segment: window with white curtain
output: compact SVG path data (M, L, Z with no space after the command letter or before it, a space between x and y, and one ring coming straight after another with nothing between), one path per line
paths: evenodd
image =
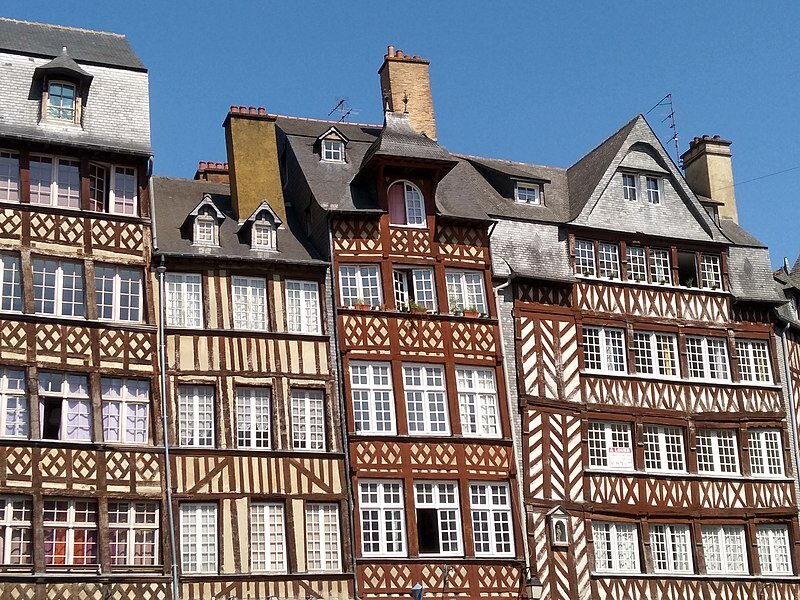
M182 385L178 387L179 405L179 437L181 446L197 446L214 447L214 390L213 386L197 385Z
M784 475L783 460L783 452L781 438L781 433L780 429L752 428L748 430L750 466L752 476L780 476Z
M39 372L40 427L42 439L80 441L92 441L92 415L87 376L60 373Z
M640 572L639 548L638 539L638 526L632 523L592 521L592 527L594 542L595 568L598 572L617 573L633 573Z
M150 389L148 380L112 378L101 378L102 417L104 441L137 444L143 444L148 442Z
M703 525L701 529L702 541L706 566L706 573L711 574L748 574L748 564L745 537L745 527L738 525Z
M351 307L362 303L374 307L380 306L382 299L381 291L380 270L379 265L342 265L339 269L340 289L342 306Z
M351 396L354 416L355 432L362 434L394 434L396 430L391 364L387 362L370 362L354 361L349 364L350 370Z
M318 334L321 332L320 325L320 314L319 291L317 282L309 281L298 281L286 280L287 327L289 332L298 333Z
M268 321L267 310L267 293L266 280L261 278L234 276L232 280L232 304L234 329L245 330L266 330Z
M141 322L142 286L142 272L136 269L130 269L118 266L96 264L95 269L95 286L98 318L104 320Z
M41 259L33 259L33 270L34 309L36 314L60 316L65 317L83 317L85 313L84 284L84 271L82 262Z
M450 431L450 426L444 375L444 367L437 365L411 364L403 364L404 389L409 435L448 435Z
M0 367L0 437L27 438L29 434L30 418L27 394L27 388L24 370L5 367Z
M668 377L675 377L679 376L677 337L673 334L657 332L634 332L634 352L636 371L643 374L653 374Z
M758 524L756 528L756 538L760 565L762 574L788 575L792 574L792 563L788 527L784 524Z
M293 446L294 450L315 451L325 451L325 428L324 395L323 390L293 388L291 392L291 410Z
M622 329L583 326L583 335L584 368L588 371L607 372L626 372L625 333Z
M236 416L237 448L269 449L271 445L271 389L266 387L237 387L235 392L236 402Z
M462 310L475 310L480 314L488 314L485 296L483 273L476 271L446 269L446 283L449 308L451 312Z
M19 154L11 151L0 150L0 201L7 201L18 202L20 197L19 193L20 187L19 162Z
M137 202L138 198L137 185L136 168L117 166L112 169L112 179L110 189L110 196L109 200L110 212L115 214L132 215L137 215Z
M32 501L29 497L13 496L0 497L0 562L5 565L28 565L32 563L32 524L33 512Z
M18 254L0 253L0 310L15 312L22 312L23 305L22 296L21 269L20 257Z
M250 507L250 527L251 531L250 540L251 571L255 573L285 573L287 569L286 548L286 536L283 504L271 502L253 502Z
M688 370L690 378L714 380L730 380L728 364L727 342L724 338L687 336L686 343Z
M699 429L696 435L696 444L698 471L702 473L725 474L739 474L738 448L736 431L732 429Z
M462 531L458 487L456 482L441 482L419 481L414 483L415 489L415 505L419 551L420 555L459 556L463 554L462 543Z
M589 421L588 426L588 438L589 466L598 468L633 470L634 465L632 440L630 423L624 422L615 422Z
M340 527L339 522L339 508L337 504L331 503L306 503L306 543L307 565L309 572L316 572L341 571Z
M772 381L770 362L767 342L758 340L736 340L736 349L738 361L739 375L742 381L758 383L771 383Z
M112 501L108 503L109 539L109 546L111 565L118 565L151 566L158 564L159 532L160 520L158 503L152 502L118 502Z
M495 381L495 372L492 368L462 367L456 367L456 380L462 431L462 435L472 435L480 437L501 437L497 391Z
M29 165L30 193L30 204L54 206L77 209L81 208L80 195L80 182L79 161L72 159L60 157L31 155Z
M165 278L166 292L166 325L172 327L202 328L203 324L202 283L202 278L201 274L177 273L167 273Z
M362 555L367 556L405 556L405 517L403 487L402 481L379 481L361 480L359 484L359 500L360 520L362 536Z
M514 555L513 532L510 491L507 483L470 483L470 502L475 552L475 556L510 556Z
M645 468L649 471L672 472L686 472L686 465L683 428L679 427L647 424L643 426L645 454Z
M181 503L180 508L181 564L183 573L216 573L218 569L217 548L217 505L213 503Z
M667 524L649 523L651 548L653 562L653 568L656 573L693 573L693 565L690 526L683 524Z

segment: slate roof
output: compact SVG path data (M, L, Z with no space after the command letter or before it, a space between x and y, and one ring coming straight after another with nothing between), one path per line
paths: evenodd
M109 66L146 72L146 68L123 35L56 25L24 21L0 17L0 50L40 57L56 57L60 55L63 47L67 47L69 55L77 61L90 64Z
M380 156L420 159L432 161L455 162L448 152L435 141L423 135L418 134L412 127L408 114L388 111L385 114L385 123L379 134L368 150L362 162L362 166L368 163L373 157Z
M311 245L300 232L302 228L290 211L285 225L277 230L278 252L260 251L251 250L249 244L242 241L238 234L239 224L232 211L229 185L197 180L163 177L153 177L151 190L154 197L154 218L157 241L156 255L234 259L285 263L324 264L312 249ZM219 230L219 247L209 247L193 246L191 242L191 231L184 227L187 217L203 199L205 193L211 194L211 200L224 217Z

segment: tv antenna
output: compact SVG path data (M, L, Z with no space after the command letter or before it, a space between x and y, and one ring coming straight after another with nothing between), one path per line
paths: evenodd
M672 131L672 135L668 142L670 141L674 142L675 156L675 161L678 166L681 167L679 145L679 139L676 122L674 106L671 93L668 93L645 114L649 114L657 108L662 107L666 107L669 113L661 120L661 124L669 120L668 128Z
M328 117L330 117L336 113L339 115L338 122L343 122L351 115L357 115L359 111L349 106L347 98L343 97L339 97L336 104L332 110L328 113Z

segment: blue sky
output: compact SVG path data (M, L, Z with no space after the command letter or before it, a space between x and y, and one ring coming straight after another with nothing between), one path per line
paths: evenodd
M351 120L376 123L382 120L377 72L388 44L430 59L439 141L452 151L567 167L639 112L646 112L668 92L673 95L682 152L694 135L719 134L733 141L734 171L741 224L770 247L776 267L786 255L793 261L800 251L797 227L800 217L800 168L750 183L746 181L800 165L800 77L800 2L696 1L650 2L470 2L405 0L401 2L199 1L134 2L114 0L56 3L49 0L0 0L0 15L125 33L150 70L152 136L158 174L192 177L199 160L225 160L222 120L231 104L260 105L275 113L324 118L342 96L354 110ZM666 111L654 111L647 118L664 141L671 132L660 122Z

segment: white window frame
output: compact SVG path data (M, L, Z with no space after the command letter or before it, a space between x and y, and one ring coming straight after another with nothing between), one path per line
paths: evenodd
M647 202L652 205L659 205L663 204L663 178L652 175L645 175L645 198ZM655 189L651 188L650 183L654 181L656 185Z
M593 326L583 326L583 343L584 371L592 373L627 373L626 335L624 329Z
M5 496L0 498L0 535L2 539L2 552L0 556L0 562L4 565L31 565L33 561L33 506L31 496ZM20 551L15 557L13 551L15 544Z
M79 116L79 104L81 100L79 94L79 86L74 82L61 79L49 79L47 82L47 90L46 94L47 98L46 106L42 112L46 120L50 121L75 124L78 120ZM50 105L53 97L52 90L53 85L61 86L62 93L57 96L63 99L63 89L70 88L73 94L71 107L62 105L56 106ZM71 117L64 116L64 111L71 111Z
M604 242L599 242L597 250L597 274L598 278L617 280L621 279L621 269L619 247L618 243Z
M286 292L286 307L287 330L292 333L321 334L320 326L321 322L319 296L319 284L313 281L285 280Z
M737 431L733 429L698 429L696 435L696 445L698 473L706 474L736 476L741 473ZM731 464L729 458L733 458L733 470L723 468L723 457L726 464Z
M665 285L672 285L671 253L669 249L651 247L649 250L649 271L651 283Z
M463 556L463 529L462 525L458 483L454 481L424 481L414 481L414 489L415 511L422 509L434 509L437 513L437 520L439 531L439 553L424 553L420 551L419 557L438 556ZM456 547L443 552L442 547L446 544ZM443 523L447 523L446 529L442 527ZM450 539L451 535L455 539Z
M749 574L749 565L746 540L745 539L745 527L741 525L701 525L702 542L706 561L706 570L708 574ZM738 552L741 556L742 567L734 569L731 564L736 560L736 549L728 546L731 541L738 543ZM713 565L714 561L709 559L718 554L720 567L716 569Z
M515 201L519 203L531 205L542 205L542 193L540 184L517 182L515 186Z
M634 351L636 372L642 374L673 378L679 378L680 374L678 344L676 335L666 332L644 331L634 331Z
M341 550L341 538L339 514L339 505L335 503L314 503L310 502L305 504L306 530L306 547L307 567L308 573L340 572L342 567ZM318 533L318 540L313 539Z
M353 408L355 433L361 435L396 435L396 423L395 404L391 362L350 361L349 365L351 396L351 400Z
M599 573L641 573L639 549L639 534L638 527L635 523L623 522L609 522L597 520L592 520L592 526L595 561L595 571ZM627 560L629 564L623 564L623 560ZM601 537L604 548L600 546ZM623 556L623 551L628 556Z
M720 337L686 336L686 347L688 370L687 376L691 379L710 381L730 381L730 369L727 340ZM702 376L698 376L696 368L702 364ZM721 354L716 354L721 350Z
M139 202L138 193L138 180L136 168L117 165L110 165L108 171L110 175L108 194L108 212L111 214L134 216L138 215L138 206ZM130 205L131 211L124 210L126 196L121 196L122 199L119 203L117 199L120 183L117 179L118 175L133 177L133 193ZM118 203L123 209L118 211Z
M588 465L590 469L621 471L633 471L635 467L633 436L631 423L623 421L604 421L590 420L587 429Z
M117 566L154 566L160 564L159 541L160 517L159 503L155 502L131 501L119 501L115 499L109 501L108 507L109 521L109 548L115 542L110 539L114 532L118 532L126 538L125 542L126 552L125 560L121 562L115 562L113 553L109 550L111 564ZM147 546L152 548L152 554L146 556L149 560L142 561L140 556L136 556L136 548L144 545L138 538L137 533L148 535ZM124 515L125 521L115 521L116 517ZM121 510L115 510L115 506L119 506Z
M267 282L266 278L238 276L231 276L231 304L233 328L237 330L256 331L267 331L269 327L269 321L267 291Z
M410 309L412 303L431 311L436 311L436 291L434 270L429 267L416 268L408 267L394 267L393 272L393 280L395 303L398 310Z
M98 263L95 268L95 291L96 301L98 294L104 297L107 292L101 285L107 281L111 281L111 316L100 316L105 304L97 302L98 320L121 322L142 322L142 315L143 278L140 270L111 264ZM130 307L122 308L122 293L123 283L127 283L129 290L127 296L131 301ZM137 318L122 319L123 309L136 314ZM111 273L111 277L99 274L104 270ZM136 293L130 293L132 289L136 289Z
M649 424L644 424L643 429L645 470L649 472L666 473L687 473L687 462L683 427Z
M287 559L285 513L284 504L277 502L250 502L250 557L251 573L287 573Z
M396 185L403 185L403 193L405 216L405 223L391 223L392 226L423 228L427 227L425 204L425 198L418 186L407 180L397 180L390 185L388 189Z
M737 339L735 344L738 362L738 370L740 380L758 384L771 384L773 380L772 378L769 349L767 341L763 340L743 340Z
M627 172L623 172L621 175L621 182L623 194L623 199L635 202L639 200L640 192L640 183L638 174L635 174ZM633 179L633 185L629 185L628 178Z
M137 379L102 377L101 382L103 440L108 443L131 444L146 444L149 440L150 410L150 394L149 381L144 379ZM138 429L134 431L143 433L143 439L136 441L136 433L131 437L129 422L129 412L133 407L144 408L144 431ZM112 415L106 411L110 404L117 405L117 421L116 428L110 426ZM117 429L117 440L109 440L107 432L112 429ZM144 397L137 393L140 389L147 388ZM115 394L110 393L117 385L119 391Z
M748 433L748 443L751 475L755 477L781 477L785 475L784 464L784 456L781 430L777 428L749 428Z
M326 429L325 394L323 390L310 388L291 388L291 395L292 446L295 451L326 452Z
M640 283L648 283L647 252L643 246L626 245L626 252L627 267L626 280Z
M361 533L361 556L380 557L407 557L406 536L406 514L404 504L404 492L402 480L359 480L358 498ZM372 546L377 546L377 549L371 549Z
M203 302L202 275L198 273L167 273L165 278L166 296L165 318L167 327L188 328L203 328Z
M692 552L691 529L688 524L656 523L651 522L649 526L650 532L650 543L654 573L675 573L690 574L694 572Z
M20 200L20 182L19 153L15 151L5 150L0 150L0 201L18 203Z
M53 439L44 437L44 406L59 400L61 404L58 440L80 443L88 443L92 441L93 435L93 409L90 396L88 376L49 371L45 372L39 372L39 399L40 433L43 439ZM86 422L89 429L80 437L69 437L70 423L70 416L88 415ZM47 381L57 382L60 377L60 383L59 388L50 390L45 388L43 383ZM84 391L70 391L70 385ZM82 431L87 428L77 426L78 430Z
M462 431L462 435L472 437L497 438L502 437L500 414L495 374L495 369L463 366L456 366L457 393Z
M215 447L215 408L216 390L213 385L202 385L180 384L177 390L179 409L178 413L179 445L183 447L204 447L211 448Z
M80 161L74 158L62 156L41 154L31 154L30 158L31 162L41 162L50 161L50 175L48 185L49 189L48 202L42 202L38 201L38 193L35 201L32 193L30 196L30 204L34 206L51 206L69 210L79 210L82 208L81 187L81 180ZM67 199L67 204L59 204L60 191L58 174L59 166L63 163L70 167L78 169L77 191L69 187L63 191L63 197ZM34 182L30 179L30 186ZM77 198L77 204L73 201Z
M218 573L218 507L216 503L206 503L184 502L179 506L180 527L181 574L206 573ZM194 550L194 560L192 558L190 550Z
M700 256L700 262L697 268L697 274L699 278L698 287L703 289L722 290L722 276L721 257L717 254L710 254L702 253Z
M235 391L236 415L236 447L242 449L267 450L272 448L271 416L272 412L272 391L270 387L248 386L236 386ZM259 438L259 432L263 437Z
M403 371L403 389L407 416L408 434L412 436L449 436L451 432L449 409L444 366L436 364L404 363L402 367ZM411 410L410 403L419 405L418 409ZM421 419L415 417L412 422L412 415L419 415ZM420 383L414 383L413 379L418 379ZM436 416L436 421L431 420Z
M512 514L511 491L507 483L501 482L470 482L470 502L473 531L473 538L476 557L513 556L515 552L513 519Z
M792 549L789 538L789 530L787 524L776 523L772 524L756 524L756 538L761 574L778 575L793 575Z
M449 311L453 312L467 310L474 308L480 314L488 314L483 272L474 270L446 269L445 274ZM468 278L474 279L468 282Z
M192 245L203 247L219 247L219 224L215 216L206 212L201 212L195 216L193 224L193 234Z
M263 217L254 221L251 226L251 250L272 251L277 250L276 237L276 233L275 226L268 220Z
M344 264L339 267L340 298L342 307L354 307L360 300L374 308L379 307L382 303L382 285L380 264L375 263L371 264ZM345 278L350 279L356 286L343 284ZM374 285L364 285L366 281L374 278ZM351 290L355 291L354 295Z
M57 498L46 496L43 502L43 515L44 545L46 549L48 544L46 537L48 529L57 530L65 530L66 534L64 563L47 562L47 551L43 552L45 564L49 566L60 567L81 565L94 565L99 563L99 507L97 501L92 499L75 499ZM79 531L94 531L94 554L93 561L76 562L75 552L76 548L75 532ZM50 503L66 503L66 520L45 520L44 515L48 512L46 505ZM77 508L78 504L85 505L87 514L92 513L88 508L94 507L94 521L80 521L75 517L78 513ZM90 545L79 542L82 546ZM60 511L60 507L56 507L56 511Z
M69 318L81 319L85 318L86 295L85 272L83 263L78 261L62 260L46 258L34 258L32 262L34 278L33 286L34 290L34 305L41 303L42 310L35 310L35 314ZM54 278L52 287L53 291L53 312L47 312L43 310L45 303L52 301L45 298L45 290L52 286L45 285L45 280L50 277ZM65 274L64 267L68 264L77 268L76 274ZM70 294L72 298L82 297L82 302L67 301L64 294ZM69 280L76 282L78 286L67 288L64 284ZM41 284L36 284L37 274L41 279ZM69 313L64 309L68 307L73 307ZM51 270L52 265L55 265L55 269Z
M574 239L574 261L576 274L591 277L595 277L597 273L595 258L595 245L593 241L580 239Z
M323 139L321 147L321 161L326 162L341 163L345 162L345 145L343 141L339 139Z
M0 368L0 438L6 438L27 439L30 431L30 414L26 380L24 369L17 369L5 366ZM14 431L9 434L9 426Z

